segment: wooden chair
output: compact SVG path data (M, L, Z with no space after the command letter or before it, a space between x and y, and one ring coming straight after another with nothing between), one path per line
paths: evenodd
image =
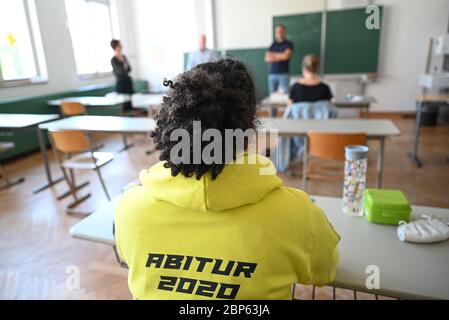
M57 160L63 173L64 178L66 181L74 198L74 202L68 206L67 213L81 213L75 211L74 208L89 198L90 194L81 198L77 196L74 170L92 170L96 171L108 201L111 201L111 199L100 171L100 168L112 161L114 157L112 153L102 152L94 152L90 136L86 135L81 131L62 131L49 129L49 133L50 141Z
M85 106L78 102L63 102L61 105L61 114L64 118L68 117L84 115L87 115L87 110ZM96 151L104 147L104 144L100 143L95 143L94 148L95 152Z
M304 190L307 190L307 180L309 176L309 163L308 158L310 157L331 160L338 160L345 161L345 147L349 145L366 145L367 141L367 135L363 133L351 134L326 133L314 132L309 132L307 136L308 153L305 155L303 177Z
M85 115L87 114L87 110L86 109L81 103L77 102L63 102L61 105L61 113L63 117L68 117L81 115Z
M0 162L0 181L3 180L4 182L0 187L0 191L16 185L21 183L25 181L24 177L13 181L8 177ZM15 147L14 143L6 142L0 142L0 153L6 152L11 150Z

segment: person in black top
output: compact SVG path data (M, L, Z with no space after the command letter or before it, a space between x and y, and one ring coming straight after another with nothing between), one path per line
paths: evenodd
M306 102L329 101L333 99L333 95L328 85L322 82L318 74L320 67L320 62L319 58L313 55L308 55L303 59L302 68L303 78L293 85L290 90L289 103L290 104L302 102Z
M124 94L131 95L135 93L133 86L132 78L129 75L132 69L126 56L122 52L122 46L120 41L113 39L110 44L114 51L114 55L111 61L113 72L116 78L116 92L120 94ZM127 102L124 106L124 112L133 110L132 107L131 102Z
M286 39L286 28L282 25L277 25L275 31L276 39L265 55L265 62L270 64L269 78L268 81L270 94L278 91L282 93L287 93L289 85L290 62L293 52L293 43Z

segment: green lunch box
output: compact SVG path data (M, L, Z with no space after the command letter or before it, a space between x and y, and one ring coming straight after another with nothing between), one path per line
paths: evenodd
M367 189L364 196L364 202L365 216L366 220L372 223L391 225L398 225L400 221L409 221L411 212L412 211L411 206L406 197L401 191L391 190Z

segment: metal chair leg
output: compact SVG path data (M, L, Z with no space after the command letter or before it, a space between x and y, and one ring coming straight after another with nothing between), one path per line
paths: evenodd
M72 195L75 201L75 202L79 201L76 191L76 189L69 177L65 168L63 167L61 167L61 170L70 190L70 192ZM71 170L71 174L73 174L73 170Z
M312 288L312 300L315 300L315 293L316 289L315 291L316 287L314 285Z
M65 168L61 167L62 172L65 179L69 187L70 192L74 198L75 201L67 206L66 213L69 214L77 214L88 215L92 213L93 212L79 212L73 209L75 208L80 204L87 200L87 199L91 197L91 194L86 195L81 198L78 197L77 193L77 189L70 179Z
M72 169L70 169L69 172L72 185L76 188L76 184L74 170Z
M100 171L100 168L97 168L96 170L100 181L103 189L109 202L111 201L111 198L109 194L104 181Z
M358 300L357 295L357 291L355 290L353 291L354 295L354 300Z
M336 300L336 288L337 287L333 286L333 300Z

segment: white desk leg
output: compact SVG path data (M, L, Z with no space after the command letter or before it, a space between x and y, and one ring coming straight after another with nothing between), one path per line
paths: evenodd
M376 188L379 189L381 188L382 184L383 163L384 161L385 137L380 138L380 142L377 159L377 169L376 184Z
M127 150L133 147L135 145L131 143L130 145L128 142L128 138L126 134L124 134L122 135L123 143L123 148L118 151L121 152L122 152Z
M307 188L308 162L308 137L306 136L304 136L303 155L303 191L307 192Z

